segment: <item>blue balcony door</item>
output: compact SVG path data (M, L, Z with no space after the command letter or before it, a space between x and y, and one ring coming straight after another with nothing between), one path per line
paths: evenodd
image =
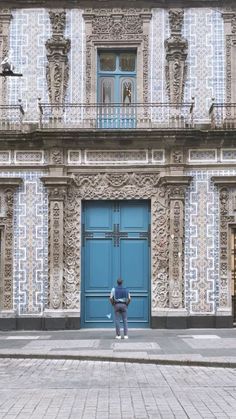
M129 307L129 327L149 327L150 312L150 208L149 201L86 201L83 206L82 261L82 284L81 317L82 327L90 328L101 327L113 327L113 308L108 300L111 288L115 285L118 277L123 277L124 285L128 287L132 296L132 302Z
M136 125L136 110L135 106L136 96L136 51L100 51L98 55L98 111L97 122L98 128L107 129L125 129L134 128Z

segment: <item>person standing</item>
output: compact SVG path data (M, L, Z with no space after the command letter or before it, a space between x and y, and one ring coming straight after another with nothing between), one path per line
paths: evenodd
M122 317L124 332L124 339L128 339L128 335L127 314L127 309L131 299L129 291L127 288L123 287L123 281L120 277L117 280L117 286L113 288L112 288L110 296L110 301L114 307L115 322L116 334L116 339L121 339L120 330L120 317Z

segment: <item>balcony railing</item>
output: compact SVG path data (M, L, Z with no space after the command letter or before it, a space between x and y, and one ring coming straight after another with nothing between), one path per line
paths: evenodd
M151 104L133 104L127 105L115 104L81 104L67 103L62 105L41 103L39 100L39 113L40 117L39 125L41 129L61 129L65 128L72 129L80 128L85 129L96 129L100 130L121 129L125 130L132 129L146 129L150 128L163 129L191 129L194 125L194 103L174 104L159 103Z
M236 129L236 103L214 103L214 99L213 102L210 108L209 113L211 124L211 129L215 130L219 129Z
M22 130L24 113L24 109L23 108L20 100L19 99L19 103L14 105L0 105L0 129L1 131L12 130Z

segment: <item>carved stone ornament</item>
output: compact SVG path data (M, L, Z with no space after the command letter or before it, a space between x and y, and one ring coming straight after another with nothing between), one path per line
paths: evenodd
M64 245L63 241L64 233L64 200L66 196L68 182L71 180L67 177L44 177L40 179L48 189L49 205L49 275L48 298L48 307L54 310L63 309L63 261Z
M226 65L226 102L230 103L234 103L236 101L235 84L235 77L234 77L236 70L236 63L235 65L236 57L236 15L235 8L227 10L226 6L222 15L224 20L225 29L225 33ZM234 110L229 107L226 110L226 115L227 119L235 118Z
M52 34L51 38L47 40L46 45L48 63L46 69L46 75L48 86L50 102L54 104L62 104L64 101L68 85L69 73L68 52L70 51L70 40L65 38L64 34L66 19L66 11L59 9L49 11L49 15L51 24Z
M73 175L73 181L69 186L65 204L65 218L64 241L65 245L64 258L64 307L68 309L80 309L81 265L81 201L87 199L91 200L108 199L112 200L127 199L151 199L151 204L152 221L151 228L152 280L152 310L154 311L159 309L168 308L170 304L169 295L169 251L170 229L170 189L164 184L160 184L159 174L146 172L131 172L127 173L123 172L111 173L81 173ZM181 296L179 300L178 307L182 304L182 275L179 290ZM178 255L182 248L182 243L177 250ZM181 265L182 257L179 260L179 266ZM181 196L181 205L183 206L182 194ZM176 217L176 223L180 221L178 215L178 221ZM181 229L181 241L183 235ZM181 217L183 211L181 206ZM179 268L178 273L182 272Z
M184 307L184 243L185 239L184 234L185 204L185 200L186 190L192 178L188 176L168 176L162 179L162 183L166 185L170 203L169 202L170 214L170 232L169 255L169 306L173 309L180 309Z
M184 13L184 9L170 9L169 13L170 31L170 37L165 41L166 59L166 65L165 69L166 75L166 85L169 98L170 102L175 104L179 104L183 101L185 80L186 80L187 68L186 60L187 56L188 43L186 39L181 35L182 30Z
M96 54L97 46L105 47L108 45L113 45L117 48L119 45L119 41L121 42L120 46L128 45L133 42L133 45L141 45L140 49L140 53L142 56L142 67L141 71L142 75L142 86L143 96L140 100L143 102L148 102L148 57L149 31L146 24L151 18L150 9L134 9L130 8L126 9L115 8L113 9L85 9L84 18L86 25L86 97L87 103L93 102L93 93L95 82L94 76L96 67L94 54Z
M230 223L235 223L235 217L232 215L230 215L229 207L230 201L230 192L232 188L236 188L236 176L229 177L229 176L222 177L218 177L213 177L212 179L214 183L218 186L219 190L220 216L220 267L219 290L219 304L218 302L219 309L228 309L231 305L230 285L229 276L229 236L228 232Z
M17 178L2 178L0 181L1 205L0 223L1 227L0 233L1 235L1 260L0 287L1 291L0 296L0 310L8 311L9 310L13 310L13 242L14 238L13 225L13 218L14 196L15 191L22 181L21 179Z

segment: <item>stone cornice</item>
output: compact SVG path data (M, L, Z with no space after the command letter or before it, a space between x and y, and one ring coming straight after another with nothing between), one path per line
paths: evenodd
M220 186L236 186L236 176L214 176L211 178L215 185Z
M21 184L23 180L21 178L13 177L3 177L5 178L0 178L0 186L17 187Z
M1 8L31 8L35 7L58 8L73 8L100 7L104 8L109 7L143 7L144 1L138 0L129 0L128 2L124 0L64 0L1 0ZM206 7L210 6L217 7L234 6L235 2L231 0L145 0L145 8L146 7L154 7L158 8L167 7Z
M64 187L68 185L71 181L71 177L65 176L43 176L45 177L41 177L41 181L43 182L46 187L58 187L62 186Z
M175 175L171 175L169 176L165 176L160 178L160 182L159 180L160 185L179 185L188 186L193 178L192 176L187 176L183 175L183 176L178 175L174 176Z

